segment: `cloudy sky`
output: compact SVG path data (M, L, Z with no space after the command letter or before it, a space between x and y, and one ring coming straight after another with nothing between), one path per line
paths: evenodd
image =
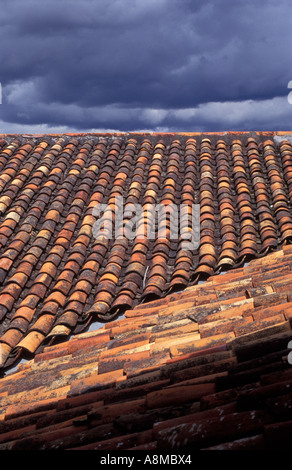
M292 79L292 4L291 0L92 0L2 0L0 19L0 79L2 90L2 103L0 107L0 133L23 133L115 130L126 131L148 130L163 131L292 130L292 99L288 100L288 84Z

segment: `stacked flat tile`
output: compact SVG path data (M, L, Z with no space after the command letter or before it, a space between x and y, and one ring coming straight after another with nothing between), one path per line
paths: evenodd
M211 277L204 283L127 311L125 318L107 323L97 331L78 334L69 341L49 346L0 380L0 450L50 450L67 449L90 450L132 450L173 451L209 449L228 450L276 450L289 448L292 425L292 367L288 360L288 344L291 339L292 299L290 294L292 278L292 247L285 248L253 261L247 267L232 269L230 273Z

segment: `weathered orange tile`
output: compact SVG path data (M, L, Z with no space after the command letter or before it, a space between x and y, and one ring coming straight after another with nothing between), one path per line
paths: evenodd
M31 321L35 313L36 309L28 307L21 307L17 308L12 318L12 320L16 318L21 317L28 321L29 322Z
M45 315L41 315L36 321L33 326L35 330L39 331L43 334L48 334L55 320L55 316L54 315L44 314Z
M10 282L3 287L5 288L2 288L2 293L5 294L10 294L15 300L18 299L19 296L22 290L22 287L18 285L19 284L12 282Z
M235 336L233 332L228 333L216 335L202 339L196 339L193 341L187 342L183 344L178 344L175 346L171 346L170 351L172 357L173 357L209 348L219 345L223 345L232 340Z
M151 344L150 349L151 356L152 355L154 355L160 352L167 350L172 351L172 347L178 345L176 344L180 344L182 348L184 343L188 343L188 344L192 341L198 341L202 338L197 330L194 332L189 334L181 335L178 337L174 336L174 337L170 339L169 337L165 338L159 338L158 340Z
M158 342L165 339L170 336L176 336L188 334L196 332L199 332L199 327L197 323L193 322L185 322L185 320L181 320L170 324L158 329L156 332L156 327L152 328L150 339L151 343L152 341Z
M160 369L165 365L170 358L169 351L165 350L154 355L150 355L150 358L146 361L142 362L138 360L138 361L129 362L124 365L124 372L127 376L127 380L134 380L138 377L150 374L159 374Z
M4 271L8 271L11 267L13 263L13 260L9 259L10 258L1 257L0 262L0 268L4 270Z
M43 273L50 275L54 279L57 273L57 269L55 265L51 262L45 262L41 268L39 272L42 273Z
M119 320L119 319L109 322L105 324L105 328L111 328L112 334L112 338L132 330L136 330L141 328L148 327L158 324L157 312L153 312L153 314L150 318L147 314L145 317L141 315L136 318L132 318L130 322L128 321L127 317Z
M11 310L13 305L15 301L14 297L10 294L7 293L6 295L5 293L0 295L0 305L4 306L6 309L10 311Z
M57 303L60 307L63 307L65 305L66 299L66 295L61 292L57 290L55 291L56 290L52 291L50 295L46 297L46 302L53 302Z
M116 357L123 354L131 354L131 355L145 348L145 350L150 348L148 339L146 339L141 341L135 342L131 344L127 344L123 346L119 346L108 349L101 352L100 356L100 360L105 358Z
M141 367L146 363L150 356L150 350L138 352L131 354L122 354L116 357L114 356L104 358L99 360L99 370L102 374L124 368L125 365L130 364L135 362L137 363L141 363Z
M98 390L103 387L106 386L114 385L117 380L123 376L123 370L119 369L105 373L98 374L94 374L84 379L81 379L73 383L69 391L68 396L76 396L85 393L91 392L95 390Z
M209 322L199 325L199 331L202 339L208 337L230 332L234 332L236 328L240 328L241 324L243 328L249 323L241 316L235 316L227 319L225 318L217 321Z
M23 348L30 352L30 353L34 353L43 341L45 339L45 335L37 331L31 331L20 342L17 347Z
M58 390L58 394L51 393L51 395L56 395L48 398L44 397L40 400L34 400L30 402L22 403L16 403L18 404L8 406L6 412L6 419L10 419L21 416L26 415L29 413L35 413L39 412L43 410L49 410L55 407L57 403L60 398L64 398L69 390L69 385Z
M236 336L241 336L239 335L247 334L253 331L261 330L273 325L280 324L284 323L286 319L284 315L285 314L280 314L272 316L271 316L267 318L266 317L261 319L261 320L250 322L244 325L235 325L233 330Z
M12 347L10 348L14 348L22 338L23 337L23 333L18 329L14 328L10 328L2 335L1 340L2 341L10 346Z
M292 311L292 304L290 301L289 303L279 304L281 305L276 305L264 308L260 308L252 312L252 315L255 321L259 321L274 316L278 314L282 314L286 315L291 313Z

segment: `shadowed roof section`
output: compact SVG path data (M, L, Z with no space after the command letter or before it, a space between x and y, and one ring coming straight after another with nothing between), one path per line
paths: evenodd
M184 134L121 134L3 135L0 142L0 214L0 320L1 368L10 365L24 354L36 354L46 345L66 339L87 329L94 320L111 321L137 306L184 289L223 271L242 266L251 259L261 257L290 243L292 239L292 147L289 139L270 133ZM159 238L157 234L153 240L127 237L107 239L95 238L92 231L96 218L92 210L99 204L111 205L117 196L122 197L125 204L139 204L144 208L151 204L200 204L200 244L197 250L183 250L180 238Z
M128 310L125 318L109 322L98 330L74 335L70 341L45 347L30 360L18 365L17 370L0 378L0 450L54 450L61 449L96 450L193 451L203 449L228 450L276 450L289 448L292 425L292 395L291 390L292 366L288 359L291 337L292 301L291 294L292 272L292 246L285 246L275 252L251 261L248 266L232 269L226 274L211 276L206 282Z

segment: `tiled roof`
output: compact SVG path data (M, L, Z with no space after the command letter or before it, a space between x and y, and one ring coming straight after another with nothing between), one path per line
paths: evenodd
M277 144L272 134L183 135L177 134L127 135L4 136L1 141L0 160L0 317L1 367L11 363L23 353L35 353L44 344L80 332L96 318L109 321L141 302L163 297L168 293L183 288L222 270L237 266L251 258L262 256L292 240L292 146L288 139ZM97 203L112 204L114 196L123 196L125 203L139 203L143 208L153 203L200 204L200 220L201 230L200 245L197 250L183 250L179 239L173 240L168 236L152 240L136 238L130 241L126 236L111 240L92 237L92 228L96 220L92 213Z
M0 449L176 449L190 446L194 449L252 449L287 448L292 425L291 390L292 369L288 359L292 312L292 198L292 137L274 133L184 134L142 134L2 136L0 142ZM92 211L97 203L110 204L117 195L123 196L125 203L139 203L143 207L149 203L200 204L200 244L197 250L182 250L181 239L95 239L92 232L95 217ZM93 332L88 327L97 319L104 323Z
M292 366L288 361L288 343L291 339L292 300L291 296L292 264L292 248L285 245L283 249L251 262L246 267L233 269L229 273L211 277L204 283L127 311L125 318L107 323L98 330L79 334L69 341L45 347L43 351L0 380L0 450L44 450L67 449L92 450L150 450L154 451L191 449L264 450L289 449L292 426Z

